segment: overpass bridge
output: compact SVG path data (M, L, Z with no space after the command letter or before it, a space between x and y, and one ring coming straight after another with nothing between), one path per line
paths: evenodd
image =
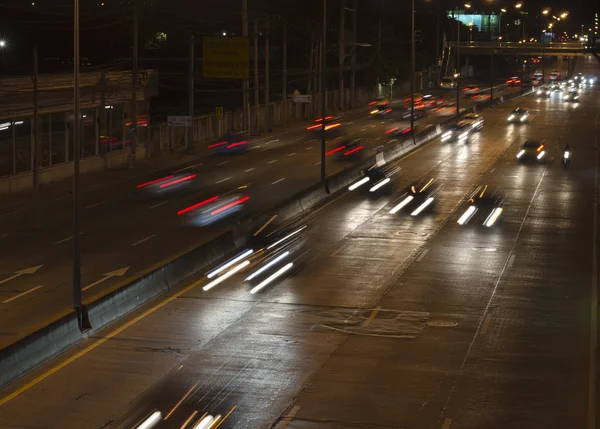
M528 42L524 43L518 42L509 42L495 41L493 42L451 42L450 45L452 49L459 47L461 54L472 55L506 55L529 56L583 56L591 54L591 50L583 42L543 43L538 43Z

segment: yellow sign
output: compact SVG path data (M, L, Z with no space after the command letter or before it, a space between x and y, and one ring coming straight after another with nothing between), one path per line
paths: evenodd
M203 37L203 52L202 56L203 74L203 78L241 79L245 79L249 78L249 39L245 37Z
M223 118L223 107L216 107L216 116L217 120L222 120Z

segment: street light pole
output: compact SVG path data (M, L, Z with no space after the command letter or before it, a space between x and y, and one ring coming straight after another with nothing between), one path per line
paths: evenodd
M456 94L456 116L458 117L460 114L460 79L461 75L460 64L460 16L458 13L457 24L457 44L456 48L457 48L456 52L457 62L456 67L457 65L457 72L456 87L457 91Z
M81 331L86 330L89 326L82 303L81 280L81 254L80 231L80 217L81 213L80 204L80 185L79 181L80 169L81 144L80 125L79 90L79 70L80 66L79 45L79 0L74 0L74 108L73 153L73 235L73 305L76 312L79 327Z
M410 78L411 100L411 131L413 140L413 144L416 144L416 138L414 126L414 113L415 79L416 58L415 49L415 0L412 0L411 7L411 69Z
M322 126L321 153L321 181L327 188L326 181L326 122L325 118L327 105L326 100L326 54L327 50L326 45L326 36L327 28L326 24L327 0L323 0L322 40L321 55L321 91L322 111L321 122Z

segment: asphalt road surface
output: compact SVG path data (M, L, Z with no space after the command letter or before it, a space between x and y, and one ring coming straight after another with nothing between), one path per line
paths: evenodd
M255 294L250 294L242 272L205 292L206 278L198 275L166 297L162 297L0 392L0 428L131 428L160 411L159 428L189 428L206 414L225 418L220 428L343 428L444 428L585 428L596 397L588 391L595 378L595 345L597 294L597 192L600 104L596 87L583 94L579 104L529 96L484 113L485 127L467 143L442 143L439 138L395 163L402 170L384 193L346 192L314 211L307 221L305 245L311 256L294 275L282 278ZM502 186L508 197L497 225L459 225L457 221L468 205L467 197L477 185ZM417 216L389 213L402 196L400 191L415 180L437 178L443 186L429 210ZM545 140L546 162L523 164L515 158L525 139ZM507 125L508 112L520 105L532 112L528 124ZM580 64L585 72L600 75L600 64L591 57ZM561 166L562 149L568 142L573 150L571 168Z
M207 156L146 177L136 177L83 192L82 201L82 284L84 300L91 299L172 256L197 246L221 233L230 226L223 222L201 228L189 222L192 215L178 216L178 211L215 196L234 194L249 195L251 199L244 208L247 215L259 213L274 207L301 190L318 182L320 175L320 142L302 128L280 135L266 137L252 144L252 150L240 156ZM69 194L46 203L4 211L0 218L0 247L3 251L0 260L0 348L5 346L44 326L72 308L72 219L71 198ZM348 114L343 122L343 134L351 138L361 138L365 146L363 156L369 156L377 146L388 144L392 141L384 132L392 126L390 121L371 119L365 110ZM195 175L194 179L157 192L147 192L156 186L138 189L138 185L173 174L177 179ZM350 165L357 160L340 161L331 156L328 160L327 170L330 175ZM444 118L432 113L420 126L435 124ZM519 88L502 88L506 92L514 92ZM468 107L471 102L464 99L461 106Z

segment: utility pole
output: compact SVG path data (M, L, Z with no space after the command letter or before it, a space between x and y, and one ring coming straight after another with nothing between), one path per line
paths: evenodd
M457 18L457 35L456 58L457 76L456 83L456 116L459 117L460 113L460 80L461 76L460 63L460 20L461 19Z
M322 95L322 65L323 67L322 60L322 41L320 38L317 42L317 50L315 60L317 71L315 75L315 85L317 96L319 100L315 103L314 114L315 118L319 113L320 107L318 103L321 99Z
M440 80L440 66L441 68L440 59L440 24L441 26L440 17L440 1L436 1L436 42L435 47L436 51L435 58L436 61L435 66L435 87L438 88Z
M287 88L287 26L284 22L283 31L283 58L282 71L283 75L282 88L283 110L284 122L284 126L287 126L288 118L288 111Z
M338 105L338 109L343 112L344 108L344 75L345 53L345 0L340 0L340 24L338 42L339 72L338 83L339 81Z
M494 57L493 53L490 57L490 94L491 104L493 107L494 103L494 96L493 92L494 82Z
M243 79L243 129L248 130L248 132L250 128L249 109L249 79ZM243 37L248 38L248 0L242 0L242 33Z
M111 137L107 131L106 125L107 123L106 118L107 114L106 110L106 88L107 84L106 73L105 71L101 71L100 78L100 108L100 136L108 136L108 144L112 144ZM106 148L106 142L100 142L100 154L104 160L104 168L107 169Z
M254 93L255 115L255 121L254 119L257 135L261 134L260 133L259 114L260 107L259 100L259 50L258 45L259 39L258 20L255 20L254 25Z
M309 113L309 108L312 112L312 108L315 98L313 91L314 70L315 66L314 58L315 48L315 41L314 28L311 35L311 42L309 64L309 70L307 86L307 94L311 94L311 103L305 109L305 119L308 119Z
M39 157L40 145L39 108L38 109L39 101L39 96L38 79L39 75L38 68L38 51L36 45L33 52L34 70L33 82L34 102L34 115L33 119L34 123L34 132L32 148L32 166L33 188L33 195L37 197L39 189L39 179L38 175L40 162L39 163L40 155Z
M194 35L191 34L189 44L189 58L188 81L188 113L191 119L190 126L188 133L188 138L187 153L195 153L194 140L194 124L193 126L194 118L194 75L195 69L194 65L195 61L194 56L194 52L195 44Z
M358 0L354 0L353 10L352 27L352 43L351 68L350 103L350 108L353 109L355 104L355 89L356 67L356 43L357 21L357 14Z
M80 200L80 184L79 182L80 176L81 139L80 128L79 83L80 56L79 54L79 0L74 0L74 104L73 157L73 244L73 305L77 315L78 323L79 327L82 332L90 328L87 313L82 305L81 278L81 254L80 231L80 219L81 215Z
M270 79L269 72L270 74L269 65L269 41L269 33L270 31L269 22L267 19L266 23L265 38L265 132L271 132L270 117Z
M417 145L416 144L416 138L414 126L414 112L415 80L416 57L415 50L415 0L412 0L411 11L411 27L412 31L411 36L411 67L410 78L411 100L411 132L413 140L413 144Z
M379 73L381 65L381 56L382 34L382 25L381 18L378 23L378 33L377 46L376 75L376 80L375 84L376 92L376 96L379 95L378 89L379 87Z
M327 190L326 177L326 111L327 107L326 96L326 51L327 53L326 44L327 24L326 20L327 16L327 0L323 0L323 11L322 34L321 59L321 89L322 113L321 122L322 126L321 153L321 180Z
M139 10L139 0L134 0L133 17L133 41L132 68L131 81L132 85L131 89L132 93L131 114L131 129L130 134L131 136L129 161L128 165L130 169L133 169L135 165L136 150L137 142L137 89L136 91L137 81L138 55L138 32Z

